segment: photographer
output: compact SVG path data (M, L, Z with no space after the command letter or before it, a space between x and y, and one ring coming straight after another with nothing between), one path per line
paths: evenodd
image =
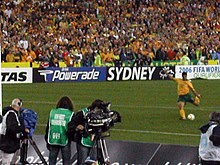
M76 114L72 119L68 126L68 128L70 135L68 136L72 137L72 140L76 142L77 154L77 165L81 165L84 164L85 161L89 155L91 149L94 144L94 134L90 134L86 131L85 126L86 128L87 119L86 117L89 112L94 111L98 111L102 110L100 109L103 103L104 103L102 100L98 99L94 101L93 102L89 107L83 109Z
M49 152L49 165L56 165L57 159L59 152L60 150L61 152L63 161L63 165L70 165L71 149L71 143L67 135L67 125L71 120L71 119L74 114L74 106L72 101L69 97L65 96L63 96L57 103L56 108L52 109L50 112L48 123L47 125L45 138Z
M1 150L0 159L2 159L2 164L5 165L10 165L10 164L15 153L20 147L20 142L22 135L26 132L28 132L28 129L25 129L25 127L23 121L20 117L19 112L22 106L22 100L18 98L15 98L12 102L11 106L6 107L4 112L3 113L2 127L1 131L0 150Z
M213 112L210 114L210 118L209 122L201 127L200 126L201 136L199 147L199 156L201 160L201 165L219 165L220 163L220 122L220 113L218 112Z

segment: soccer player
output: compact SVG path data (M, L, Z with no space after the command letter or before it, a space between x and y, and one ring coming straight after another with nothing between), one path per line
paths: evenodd
M182 74L182 78L175 78L166 71L165 72L171 80L174 80L178 85L178 106L181 118L179 119L186 120L186 114L184 108L187 102L189 102L197 106L199 106L200 102L201 96L195 89L191 81L187 79L187 72L183 72ZM193 97L190 93L191 90L194 93L195 97Z

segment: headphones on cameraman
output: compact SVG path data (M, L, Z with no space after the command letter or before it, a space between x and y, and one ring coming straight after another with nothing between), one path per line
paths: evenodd
M19 98L19 102L17 103L20 108L22 105L22 99Z
M13 106L14 105L20 107L22 106L22 99L18 98L17 98L13 100L11 105Z

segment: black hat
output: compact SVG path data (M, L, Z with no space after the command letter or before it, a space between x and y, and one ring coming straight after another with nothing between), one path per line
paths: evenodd
M104 102L103 100L97 99L93 101L93 102L89 107L89 109L93 109L92 110L96 108L96 107L100 108Z

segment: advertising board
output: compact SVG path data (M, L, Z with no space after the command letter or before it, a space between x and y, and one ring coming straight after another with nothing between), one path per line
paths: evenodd
M169 73L174 74L175 72L175 67L171 66L158 67L154 67L148 66L150 67L109 67L107 71L107 81L116 81L141 80L159 80L168 79L167 75L163 71L169 69Z
M102 81L106 81L106 67L85 67L77 68L73 67L63 68L58 68L48 67L50 68L40 69L35 69L33 70L34 78L33 82L89 82Z
M1 75L1 80L2 84L6 84L11 83L9 84L22 83L32 83L33 76L32 75L32 68L2 68Z
M178 65L176 66L161 66L155 67L151 66L147 67L85 67L77 68L73 67L65 68L40 68L42 69L36 68L2 68L1 78L2 84L11 83L9 84L22 83L27 83L48 82L46 83L53 82L90 82L113 81L134 81L157 80L167 80L168 76L163 72L167 69L169 74L173 74L177 78L182 78L182 72L188 72L188 79L220 79L220 65L190 65L186 66Z
M107 149L109 154L110 160L111 165L175 165L199 165L198 152L198 147L189 146L173 145L153 143L134 142L124 141L112 141L107 139ZM33 139L34 139L41 153L47 162L49 153L47 149L46 150L46 145L42 135L35 135ZM31 164L36 163L40 163L41 161L37 154L31 145L29 145L27 161ZM77 160L76 159L77 155L76 148L76 144L72 141L71 151L72 149L71 158L71 164L76 165ZM61 153L57 160L57 165L62 165Z
M188 79L220 79L220 65L187 65L189 66L181 65L177 65L175 68L176 72L175 73L175 77L177 78L181 78L182 76L182 72L186 72L188 73L187 75Z

